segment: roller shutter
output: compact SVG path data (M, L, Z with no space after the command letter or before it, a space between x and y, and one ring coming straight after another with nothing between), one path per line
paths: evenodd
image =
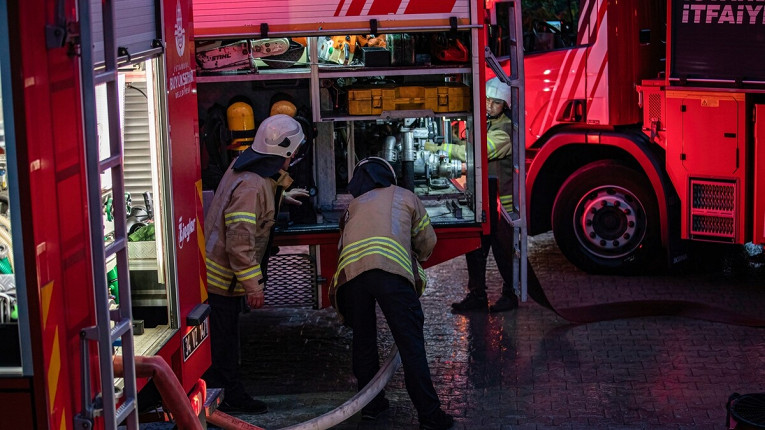
M126 48L131 57L138 58L141 54L153 49L153 41L161 38L159 8L155 0L112 0L116 8L116 16L115 20L117 28L116 32L117 40L116 46ZM104 60L104 44L103 37L102 0L90 0L91 14L93 25L92 31L94 47L94 64L102 64Z

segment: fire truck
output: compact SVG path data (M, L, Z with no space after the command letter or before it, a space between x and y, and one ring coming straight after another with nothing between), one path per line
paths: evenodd
M0 244L0 331L3 335L0 356L0 409L4 428L29 429L117 428L120 423L132 429L138 428L139 395L151 403L151 391L162 391L161 378L176 382L184 402L200 415L207 391L201 376L210 364L202 228L202 196L197 139L194 51L190 0L51 0L5 1L0 2L0 89L2 104L0 134L1 185ZM151 357L160 357L169 370L148 380L144 365Z
M522 0L524 58L528 221L529 235L552 230L562 252L582 270L598 273L636 273L685 260L689 240L723 244L765 243L765 154L763 114L765 69L761 54L765 37L762 8L758 2L719 1L585 0ZM488 44L500 52L513 44L500 19L514 2L489 1Z
M307 188L312 196L298 208L283 209L276 227L276 245L298 251L271 255L265 293L266 305L307 305L319 308L328 306L328 281L335 272L340 219L351 198L346 188L356 162L367 156L382 156L394 166L400 184L414 191L424 201L439 242L427 265L438 264L480 247L480 236L488 231L488 206L485 135L485 40L483 3L475 0L427 0L393 1L384 0L280 1L247 0L224 6L213 0L193 1L197 72L197 94L203 165L203 194L207 202L215 192L215 179L236 154L230 144L242 142L274 108L288 102L290 113L303 124L307 142L290 171L297 187ZM247 128L221 125L228 106L246 102L255 118ZM459 158L433 147L444 148L445 144L461 147L465 155ZM519 215L513 218L518 243L525 228ZM517 74L507 78L518 100L520 81Z
M429 263L433 265L476 248L487 229L487 190L485 134L483 5L477 0L344 1L220 2L181 0L30 0L22 2L0 0L0 332L4 344L0 357L0 410L5 428L138 428L139 411L158 402L166 385L173 385L175 404L163 404L190 411L201 423L210 397L201 378L210 361L203 227L204 201L215 188L207 185L216 156L233 156L228 147L217 153L209 147L215 104L227 105L234 97L249 97L257 121L263 120L276 100L292 102L310 140L292 171L299 185L311 190L312 197L296 212L285 212L279 223L277 244L307 247L307 253L275 258L267 289L267 304L328 306L327 283L336 263L339 217L350 199L345 189L356 160L378 154L393 162L403 184L416 191L426 203L440 243ZM465 160L425 150L425 143L463 145ZM517 238L524 232L522 211L513 218ZM521 105L518 75L508 78ZM163 364L148 373L146 362Z

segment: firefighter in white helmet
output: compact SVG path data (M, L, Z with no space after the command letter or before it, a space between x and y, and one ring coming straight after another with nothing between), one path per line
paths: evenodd
M239 376L239 313L243 308L242 298L253 309L262 307L264 303L264 288L271 235L284 189L288 188L292 181L287 172L290 162L305 138L300 124L289 116L281 114L266 118L259 126L251 146L244 150L230 165L220 182L205 219L206 261L211 330L212 364L204 377L210 387L225 389L224 400L220 407L223 411L237 411L253 414L266 413L266 404L252 398L246 391Z
M493 252L498 268L503 280L502 296L488 308L492 312L508 311L517 307L518 302L512 286L512 265L503 247L503 242L510 243L511 238L500 238L498 231L499 214L497 204L497 196L501 205L509 212L513 212L513 181L512 140L513 122L507 115L512 104L511 88L495 77L489 80L486 85L487 135L486 141L488 158L489 192L489 207L490 235L482 237L482 247L466 254L467 266L469 279L468 284L469 292L463 300L452 304L453 310L460 311L486 309L488 302L486 291L486 268L489 249Z

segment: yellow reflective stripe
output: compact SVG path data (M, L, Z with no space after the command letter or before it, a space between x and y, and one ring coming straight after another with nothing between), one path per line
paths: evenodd
M238 281L244 281L258 276L262 276L262 272L259 264L248 269L242 270L235 272L227 267L224 267L208 258L205 262L207 266L207 284L227 291L235 274ZM241 283L242 282L237 282L234 291L239 292L245 291Z
M342 264L345 259L352 258L357 254L361 252L365 252L369 248L379 248L382 254L408 268L409 262L409 255L402 245L390 238L384 237L372 237L350 244L342 249L339 260L339 264Z
M513 196L511 195L501 195L500 198L500 202L505 209L510 212L514 209L513 206Z
M420 220L417 225L413 227L412 232L412 236L414 236L425 229L429 224L430 226L430 220L428 214L426 213Z
M489 158L496 154L496 145L492 140L492 139L487 137L487 142L488 154L487 154Z
M246 222L254 224L257 224L257 215L253 213L247 212L233 212L231 213L225 214L224 218L226 226L236 222Z
M231 279L234 272L229 268L223 266L219 264L208 258L206 260L206 264L208 272L214 273L222 278L226 278Z
M442 146L444 147L448 157L451 158L454 145L449 143L447 143Z
M208 287L213 287L227 291L230 285L230 279L229 282L223 282L223 281L216 278L213 278L208 275Z
M425 290L427 286L428 282L427 273L426 275L425 269L418 265L418 269L420 278L422 281L422 289L420 293L420 294L424 293Z
M209 259L206 259L207 276L208 286L211 286L228 291L233 276L233 272L229 269L222 266Z
M262 275L261 266L259 265L252 266L254 267L235 272L236 276L238 280L242 281L254 278Z
M337 270L333 279L333 284L336 284L340 272L348 265L370 255L380 255L402 266L409 275L413 276L407 252L400 244L390 238L380 237L373 237L350 244L341 251Z

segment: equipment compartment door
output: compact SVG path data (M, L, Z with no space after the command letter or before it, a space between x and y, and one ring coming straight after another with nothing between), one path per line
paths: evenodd
M737 174L742 162L738 157L743 156L741 145L744 140L743 134L745 129L740 124L744 114L744 102L742 96L713 94L697 94L687 95L682 101L681 111L682 125L682 154L683 165L689 175L696 176L728 176Z

